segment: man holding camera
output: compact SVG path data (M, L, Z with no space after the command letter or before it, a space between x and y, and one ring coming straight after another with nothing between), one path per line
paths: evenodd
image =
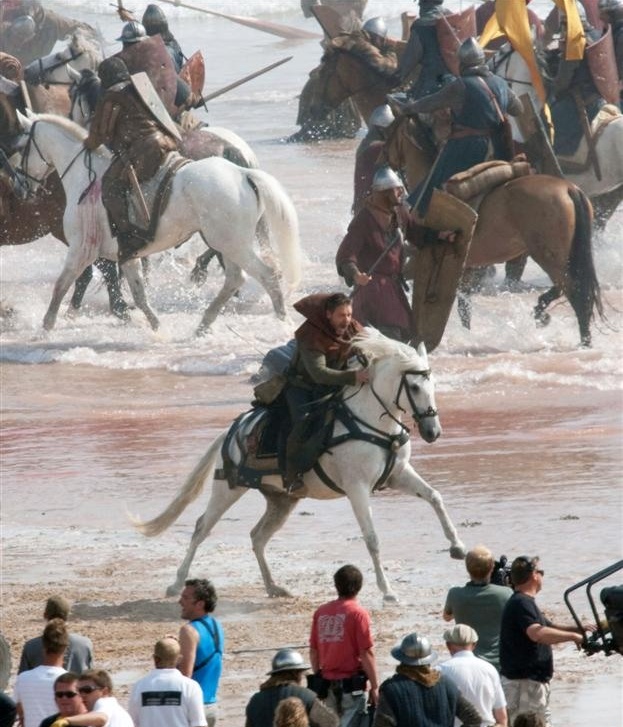
M480 544L468 552L464 561L471 580L464 586L451 588L447 595L443 613L444 620L469 625L480 635L475 649L474 654L490 663L499 671L499 631L503 610L512 593L511 589L506 586L490 583L495 564L491 550Z
M319 607L314 614L310 639L310 656L311 666L317 681L321 681L327 692L325 705L336 711L340 718L340 727L349 727L350 723L358 724L359 715L366 712L368 699L373 706L378 702L378 675L370 627L370 614L358 603L357 596L362 586L362 572L353 565L344 565L334 573L334 583L338 598ZM365 691L369 680L369 692Z
M502 685L506 696L509 720L511 725L519 711L533 710L544 717L549 727L550 723L549 699L550 695L550 681L553 675L553 660L552 645L571 641L580 647L585 637L575 626L556 626L544 616L535 602L535 598L542 588L544 573L537 557L520 556L514 559L511 568L511 581L515 590L504 608L500 630L500 656Z

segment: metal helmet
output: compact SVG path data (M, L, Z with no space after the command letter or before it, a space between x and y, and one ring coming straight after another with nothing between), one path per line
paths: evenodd
M154 4L148 4L142 18L142 23L148 36L154 35L168 31L168 22L164 13L160 7Z
M116 39L124 44L131 44L142 41L146 36L146 31L144 26L137 21L129 21L123 27L122 32L120 37Z
M372 183L372 190L377 191L382 191L405 186L396 172L388 166L385 166L378 169L374 175Z
M372 112L367 123L370 127L374 126L378 127L385 128L391 125L395 119L393 112L388 104L384 104L375 108Z
M466 68L483 65L485 62L485 52L474 37L470 37L461 44L458 51L458 57L460 66Z
M368 19L362 26L362 30L370 34L376 35L384 39L387 35L388 31L386 24L383 18L379 16Z
M13 41L20 45L27 43L35 37L36 33L36 24L33 18L29 15L25 15L17 18L11 23L9 29L6 31Z
M437 654L433 651L429 640L425 637L418 636L417 633L411 633L403 639L400 645L395 647L391 651L391 656L403 664L413 666L417 666L430 664L437 660Z
M271 669L267 674L271 675L277 673L285 671L303 671L307 670L311 667L305 663L301 654L296 650L289 648L285 648L276 652L272 660Z
M102 61L98 68L98 75L101 81L103 88L107 89L114 85L123 81L128 81L131 77L128 69L124 61L120 58L113 56Z

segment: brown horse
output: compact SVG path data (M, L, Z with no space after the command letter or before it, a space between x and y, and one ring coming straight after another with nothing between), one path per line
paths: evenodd
M505 262L527 252L550 278L554 286L540 296L533 313L542 326L549 322L549 314L544 311L550 303L564 293L570 302L578 320L582 346L591 346L590 323L596 309L603 318L600 292L593 261L591 236L592 206L586 195L576 186L560 178L544 175L531 175L514 179L490 191L480 204L477 223L466 263L467 268L476 268ZM402 117L394 122L385 145L385 156L388 163L402 172L408 189L412 189L428 174L434 157L429 147L414 134L409 120ZM462 285L463 294L468 292L467 286Z
M397 80L393 72L396 68L395 58L399 56L404 45L401 41L388 41L396 54L392 65L392 56L379 58L373 51L368 55L365 45L355 42L349 42L349 35L335 40L327 46L319 66L315 69L316 81L314 88L315 95L310 105L310 116L312 121L324 118L330 109L335 109L347 99L352 98L361 116L366 122L373 110L386 102L386 96L397 84Z

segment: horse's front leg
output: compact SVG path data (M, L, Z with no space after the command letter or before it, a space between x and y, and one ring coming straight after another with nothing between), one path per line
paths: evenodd
M70 246L63 269L55 284L51 300L43 320L43 326L46 331L52 330L55 324L61 304L70 287L83 272L95 259L95 255L84 251L80 248L73 248Z
M251 532L252 545L263 579L267 593L269 597L289 597L292 595L284 588L276 585L265 557L265 547L274 534L282 527L296 505L298 500L287 495L283 492L261 491L266 500L266 510Z
M410 495L420 497L429 503L435 511L446 537L450 542L450 557L457 559L464 559L466 552L465 546L459 537L456 529L447 512L440 493L432 487L422 478L416 472L408 462L399 473L392 475L389 481L389 487L395 490L404 492Z
M135 258L127 261L121 266L129 286L136 305L144 314L153 330L158 330L159 326L159 320L149 305L147 299L141 273L141 265L139 260Z
M379 542L375 529L371 511L368 490L363 486L350 488L347 494L354 514L359 525L374 567L377 585L383 596L384 602L397 602L397 598L391 587L381 564Z

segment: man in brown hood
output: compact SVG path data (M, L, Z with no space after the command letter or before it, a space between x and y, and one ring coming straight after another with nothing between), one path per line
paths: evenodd
M355 370L347 368L348 359L352 354L352 338L363 329L352 317L352 306L350 298L342 293L329 294L313 294L298 301L293 308L307 319L295 332L296 350L292 363L285 394L292 422L292 430L287 441L285 483L290 492L302 486L298 460L298 450L306 428L306 416L310 410L309 403L344 386L368 382L368 372L364 369Z

